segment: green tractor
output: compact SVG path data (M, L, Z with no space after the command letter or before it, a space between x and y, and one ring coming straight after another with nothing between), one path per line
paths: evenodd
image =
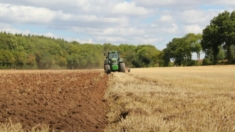
M110 73L115 71L124 72L125 72L126 68L125 69L125 64L122 58L120 58L119 53L118 51L111 51L107 53L106 58L104 62L104 67L105 73L109 74Z

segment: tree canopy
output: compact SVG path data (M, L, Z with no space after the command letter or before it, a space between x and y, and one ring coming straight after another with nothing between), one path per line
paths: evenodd
M161 53L161 57L163 61L162 65L165 66L169 66L169 62L172 61L174 62L174 65L182 66L180 65L186 66L195 65L194 62L193 60L192 62L192 53L195 52L197 53L198 60L200 59L200 55L201 47L200 43L201 41L201 34L196 34L190 33L181 38L176 38L172 39L172 41L168 43L166 48L164 49L162 55Z
M87 44L89 43L81 44L76 41L69 42L62 39L56 39L43 36L28 35L16 34L14 35L9 33L0 33L0 68L15 69L75 69L98 68L103 68L104 54L106 52L115 50L120 52L122 57L124 58L125 62L128 67L141 67L156 66L158 63L157 55L161 52L152 45L140 45L138 46L126 44L120 44L119 46L108 43L102 44Z
M234 61L234 53L233 55L234 50L233 48L235 45L235 11L234 11L231 13L227 11L224 11L224 12L213 18L208 26L203 30L202 41L202 47L205 52L206 52L207 56L211 56L208 54L212 54L213 56L213 63L216 64L218 60L218 55L220 52L220 47L221 47L225 50L226 54L226 58L228 61L228 63L233 63Z

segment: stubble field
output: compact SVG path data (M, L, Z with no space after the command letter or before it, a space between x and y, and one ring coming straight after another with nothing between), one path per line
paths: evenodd
M205 67L185 67L163 68L151 68L131 69L131 73L112 73L108 75L104 74L103 70L79 71L0 71L0 131L16 131L14 130L23 131L27 130L32 131L73 131L84 132L88 131L123 132L133 132L184 131L230 132L235 130L235 66L209 66Z
M108 116L109 124L104 131L110 132L111 131L141 132L176 131L184 131L197 132L201 131L210 132L230 132L235 131L235 66L210 66L208 67L185 67L163 68L132 69L130 74L115 73L110 76L109 88L105 96L109 101L109 111Z

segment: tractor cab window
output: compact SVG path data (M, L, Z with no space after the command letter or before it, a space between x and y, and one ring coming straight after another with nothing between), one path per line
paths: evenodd
M118 53L114 53L116 52L112 53L109 53L109 58L119 58Z

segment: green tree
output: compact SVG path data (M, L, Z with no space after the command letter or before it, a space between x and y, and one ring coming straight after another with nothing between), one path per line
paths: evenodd
M190 45L185 42L184 38L174 38L172 41L167 44L167 46L166 50L163 51L168 51L164 53L166 57L167 55L169 59L173 61L175 65L181 66L182 64L185 65L186 65L189 60L191 60L191 56L192 56L191 54Z
M217 16L213 18L208 26L203 30L202 41L202 47L204 51L211 49L212 49L213 59L213 63L216 64L218 60L217 56L219 53L219 47L222 46L226 49L227 59L228 59L228 63L231 63L233 58L231 47L231 46L235 44L235 12L229 13L228 11L224 11L226 12L221 13Z
M218 38L220 38L220 34L218 32L219 28L218 27L214 25L209 25L211 26L207 26L203 31L203 36L202 36L203 38L201 43L203 51L204 50L206 54L206 56L209 56L210 52L213 56L213 63L216 64L218 60L217 59L217 55L219 52L219 47L221 44L222 43L220 39Z
M111 43L106 43L104 44L103 45L103 49L104 53L107 53L109 51L117 51L118 50L118 46L110 44Z
M33 69L37 68L36 65L36 56L34 54L30 53L26 55L28 56L27 57L26 64L27 68Z
M172 61L173 61L175 65L182 66L180 65L187 66L195 65L195 61L192 60L192 52L196 52L197 54L198 60L200 59L201 45L201 34L197 34L189 33L188 35L187 33L184 37L180 38L175 38L167 44L167 46L159 55L159 59L160 57L161 61L160 65L163 66L169 66L171 60Z
M74 69L78 68L79 60L80 62L79 58L80 58L78 53L70 53L72 54L68 55L66 59L68 64L67 67L69 69Z
M159 55L160 60L160 64L158 65L163 66L165 67L170 65L170 57L171 59L170 50L167 48L163 49L162 51Z
M53 64L54 64L54 60L52 55L47 51L38 51L36 54L36 59L37 67L40 69L50 69Z
M15 62L15 59L13 54L8 50L0 49L0 62L1 68L12 68Z
M200 60L200 53L202 49L201 44L202 36L203 35L199 34L190 33L188 34L183 38L186 40L184 40L187 45L190 46L191 50L190 48L191 52L195 52L197 55L197 60Z
M0 36L0 49L10 50L14 50L17 45L17 41L15 36L11 34L9 34L1 33Z
M137 47L133 45L125 44L121 44L120 46L119 44L118 50L120 53L122 58L124 58L125 64L127 67L137 67L133 65L133 64L137 58L135 57L137 56L136 49Z
M15 59L14 68L19 69L19 68L23 68L26 63L27 59L27 53L25 52L16 51L14 52L13 53Z
M142 67L157 66L159 62L158 57L158 53L159 55L160 51L156 49L156 47L152 45L138 45L136 49L137 56L136 60L137 59L134 64L137 66L135 67Z

